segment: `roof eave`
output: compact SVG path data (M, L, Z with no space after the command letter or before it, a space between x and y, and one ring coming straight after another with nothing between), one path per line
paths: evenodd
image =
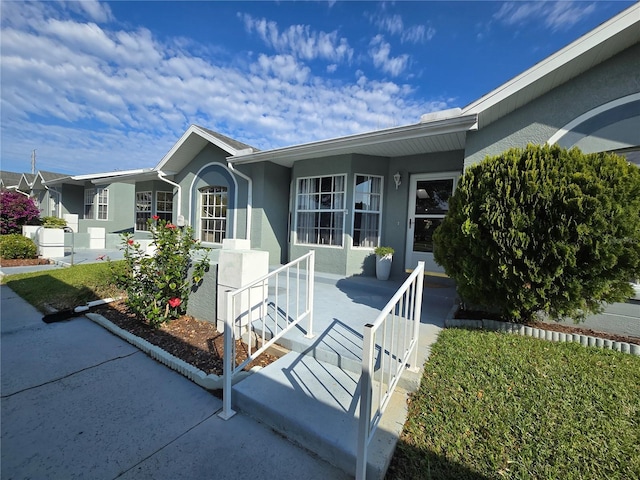
M255 162L277 160L281 162L287 160L291 163L310 155L324 155L356 148L366 145L373 145L385 142L408 140L419 137L446 134L477 129L477 115L475 114L462 115L451 118L429 122L425 122L336 138L276 149L227 157L228 162L236 165Z

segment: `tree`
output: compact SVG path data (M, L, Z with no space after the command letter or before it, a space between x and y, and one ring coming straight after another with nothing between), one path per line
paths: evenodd
M32 199L20 193L13 191L2 191L0 194L0 234L21 233L22 226L39 218L40 212Z
M540 311L554 318L571 317L579 321L588 313L601 311L604 303L625 300L631 293L630 279L640 277L640 168L613 154L584 154L577 149L566 150L556 146L529 146L525 149L512 149L496 157L486 159L465 172L450 202L450 211L434 234L434 258L456 282L461 300L485 307L497 307L503 315L514 320L530 321Z

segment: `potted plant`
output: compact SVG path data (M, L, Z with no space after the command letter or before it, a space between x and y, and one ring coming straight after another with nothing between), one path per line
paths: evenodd
M374 251L376 258L376 276L378 280L388 280L390 273L392 260L394 252L393 248L386 246L378 246Z

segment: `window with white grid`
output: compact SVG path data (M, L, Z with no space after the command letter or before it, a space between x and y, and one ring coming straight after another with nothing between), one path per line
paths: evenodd
M354 200L353 231L353 247L363 247L374 248L379 245L382 199L382 177L369 175L355 175Z
M168 222L172 222L173 202L173 193L165 191L156 192L156 214L160 219Z
M135 229L140 231L144 231L148 230L148 220L151 219L152 195L152 191L145 191L143 192L136 192L136 218Z
M227 187L219 186L211 186L200 189L201 210L200 211L200 240L204 242L217 243L221 243L226 236L227 212L228 198Z
M345 212L345 191L346 175L341 175L326 176L298 179L297 186L296 211L296 238L298 244L326 245L331 246L343 246L343 239Z

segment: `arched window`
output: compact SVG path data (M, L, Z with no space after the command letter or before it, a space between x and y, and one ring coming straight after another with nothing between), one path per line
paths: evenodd
M201 208L200 221L200 239L202 242L221 243L226 236L228 194L227 187L219 186L209 186L200 189Z

